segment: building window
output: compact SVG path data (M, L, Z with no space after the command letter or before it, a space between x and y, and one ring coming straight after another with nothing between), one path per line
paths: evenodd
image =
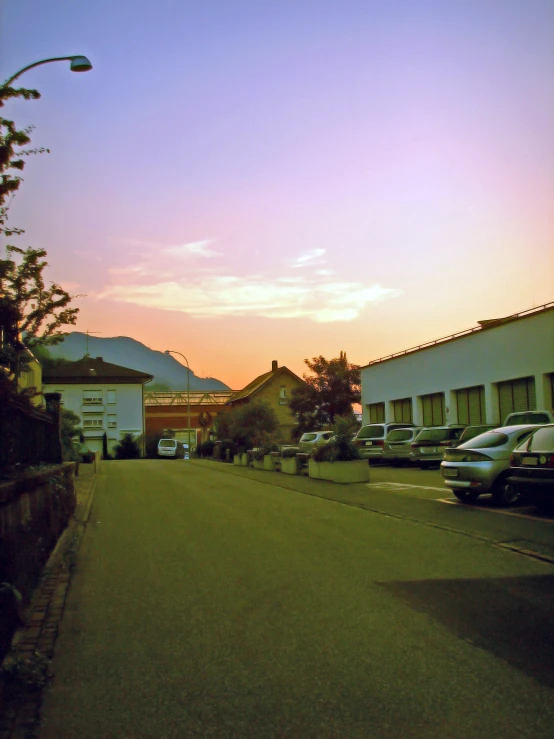
M456 397L458 416L458 423L466 425L477 425L485 423L486 414L485 409L485 392L483 386L473 386L475 387L466 388L456 391Z
M84 419L83 422L83 428L102 428L103 424L103 420L101 419Z
M108 414L107 418L107 422L108 428L116 428L117 426L117 418L116 414Z
M116 402L116 390L108 390L107 393L107 403L110 404L115 404Z
M423 426L437 426L444 425L445 421L444 393L435 393L421 396L423 416Z
M281 399L285 399L286 397L286 386L281 386L280 389L280 397Z
M369 404L369 417L370 423L381 423L385 422L385 403L383 402L377 403Z
M395 422L412 423L412 398L404 398L392 401L393 405L393 414Z
M103 401L102 394L102 390L83 390L83 405L95 405L93 404L101 405Z
M500 416L501 424L508 414L515 412L522 412L536 409L535 384L534 377L526 377L498 383L498 393Z

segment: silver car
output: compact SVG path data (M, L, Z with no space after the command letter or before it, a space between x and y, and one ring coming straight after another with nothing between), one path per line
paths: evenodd
M326 431L316 431L304 433L300 439L298 446L302 452L309 452L318 444L325 444L334 436L334 432L328 430Z
M353 443L357 447L361 457L370 460L383 461L384 444L387 434L393 429L410 427L414 424L395 422L388 423L375 423L362 426L354 438Z
M514 505L521 497L507 481L510 474L510 456L515 447L531 434L537 425L522 424L498 428L486 432L455 448L446 448L444 455L444 460L440 466L441 474L447 487L451 489L455 496L463 502L473 502L483 493L491 493L496 505Z
M410 458L413 463L419 464L421 469L426 469L433 466L439 467L442 460L446 448L457 442L463 431L467 427L457 424L446 426L424 427L415 438L411 446L411 451Z
M409 427L405 428L397 428L390 430L385 439L383 450L383 461L390 463L394 466L402 464L411 464L412 462L410 455L412 450L411 445L415 437L423 427Z

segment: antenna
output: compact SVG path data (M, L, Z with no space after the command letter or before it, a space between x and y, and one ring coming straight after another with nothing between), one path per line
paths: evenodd
M90 334L99 334L103 332L93 331L89 331L88 329L83 333L85 333L86 339L86 349L84 357L85 358L89 357L89 340Z

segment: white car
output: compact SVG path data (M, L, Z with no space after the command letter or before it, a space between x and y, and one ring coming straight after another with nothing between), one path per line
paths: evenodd
M331 440L334 435L334 431L314 431L304 433L300 439L298 446L302 452L310 452L316 444L324 444Z

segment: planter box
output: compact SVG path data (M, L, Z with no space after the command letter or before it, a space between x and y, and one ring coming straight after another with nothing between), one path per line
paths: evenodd
M273 458L271 454L267 454L269 455L264 455L263 462L263 469L267 470L268 471L273 471L274 469Z
M233 464L239 466L242 464L241 455L234 455L233 460Z
M347 483L368 482L370 479L370 470L367 460L355 460L343 462L317 462L310 458L309 463L309 478L328 480L337 483Z
M240 462L241 466L248 466L249 464L249 457L247 453L242 453L244 454L240 455L241 460Z
M298 460L296 456L290 457L281 458L281 472L288 474L294 475L298 474Z
M264 459L259 460L257 459L253 459L253 467L256 469L264 470L265 468L264 463Z

